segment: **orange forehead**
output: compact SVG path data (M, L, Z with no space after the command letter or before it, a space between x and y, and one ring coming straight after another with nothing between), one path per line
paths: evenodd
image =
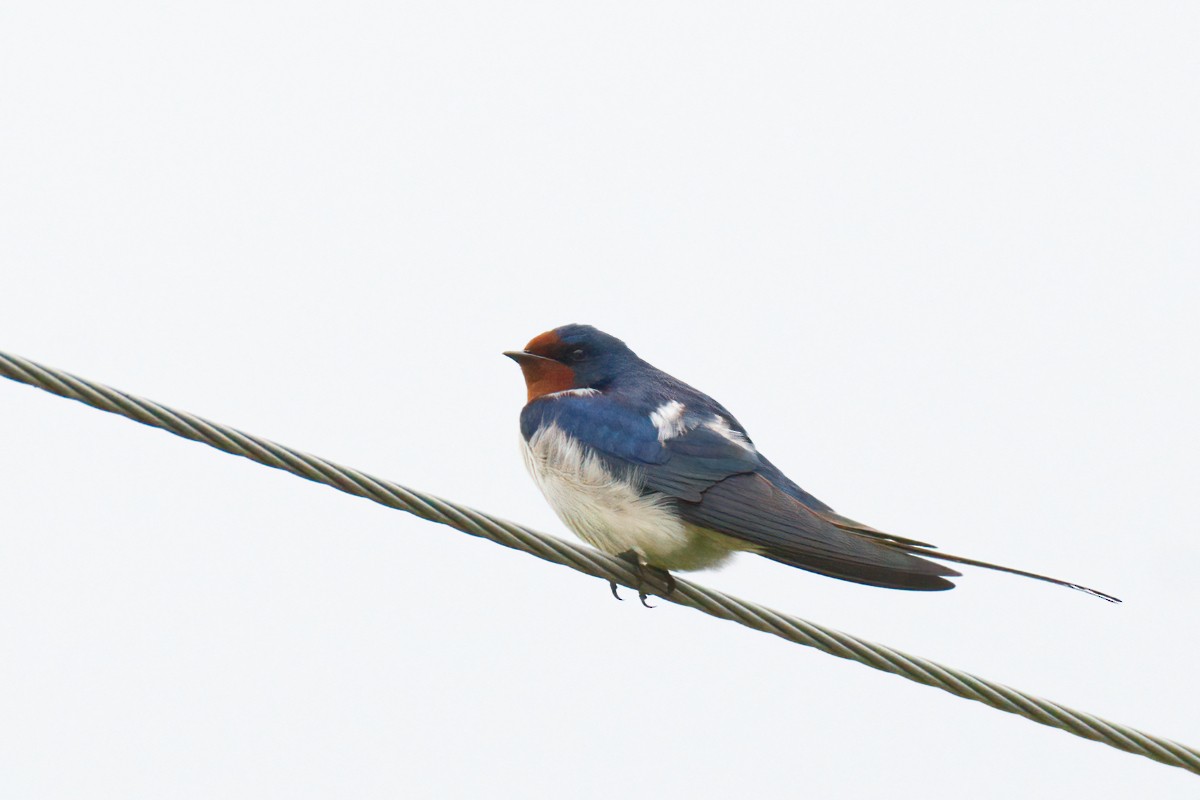
M536 336L528 342L524 351L540 355L547 355L553 352L561 343L559 336L553 329Z

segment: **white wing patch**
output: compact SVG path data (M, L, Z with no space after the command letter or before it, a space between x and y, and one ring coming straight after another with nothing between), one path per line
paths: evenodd
M685 415L686 405L673 400L662 404L650 414L650 419L658 432L658 441L662 443L679 436L701 423L695 414ZM757 452L754 447L743 433L733 428L727 419L715 413L708 421L703 423L704 426L751 453Z
M704 425L705 426L737 445L752 453L756 452L754 447L742 433L732 428L727 420L719 415L714 415L712 419Z
M685 433L688 428L683 415L685 407L682 403L673 400L663 403L648 416L658 432L658 439L660 443Z

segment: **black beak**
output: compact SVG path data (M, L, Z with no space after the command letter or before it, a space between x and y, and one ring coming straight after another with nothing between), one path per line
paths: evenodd
M537 361L547 361L557 363L552 359L523 351L506 351L501 354L515 360L518 364L531 363Z

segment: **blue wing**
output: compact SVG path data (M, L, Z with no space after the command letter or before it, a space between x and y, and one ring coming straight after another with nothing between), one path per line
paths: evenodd
M660 441L658 431L647 414L641 414L604 396L567 396L548 398L529 404L522 413L522 432L527 438L542 425L553 423L604 459L610 470L618 474L635 469L639 474L645 491L658 492L687 502L702 502L704 490L732 475L754 472L764 465L757 453L739 445L711 429L700 426L692 428L682 435Z
M552 423L591 449L616 474L638 474L645 492L657 492L674 499L679 515L689 523L747 542L749 548L782 563L848 580L886 587L928 590L948 589L954 586L942 576L959 575L953 569L913 556L896 546L915 543L882 533L842 518L794 484L750 445L705 424L713 415L705 411L693 418L684 415L685 431L662 442L649 416L603 395L550 397L528 404L522 413L522 432L527 438L541 426Z
M649 415L604 395L547 398L527 404L521 414L521 429L527 439L543 424L554 422L605 462L614 475L636 476L644 492L655 492L673 500L680 517L698 528L713 530L747 543L749 549L781 563L841 579L895 589L938 590L954 588L947 579L961 574L926 558L941 559L1019 575L1075 589L1118 603L1115 597L1059 579L950 554L930 552L931 545L880 531L836 513L789 479L749 444L704 423L717 415L743 438L746 431L719 405L698 394L686 397L702 413L690 419L685 412L683 431L663 442Z

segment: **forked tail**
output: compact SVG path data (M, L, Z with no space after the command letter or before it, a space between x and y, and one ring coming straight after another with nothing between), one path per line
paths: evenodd
M904 547L905 551L921 557L969 565L1022 576L1054 584L1086 593L1112 603L1122 603L1120 599L1100 591L1078 584L1027 571L999 565L984 561L949 554L920 547Z

